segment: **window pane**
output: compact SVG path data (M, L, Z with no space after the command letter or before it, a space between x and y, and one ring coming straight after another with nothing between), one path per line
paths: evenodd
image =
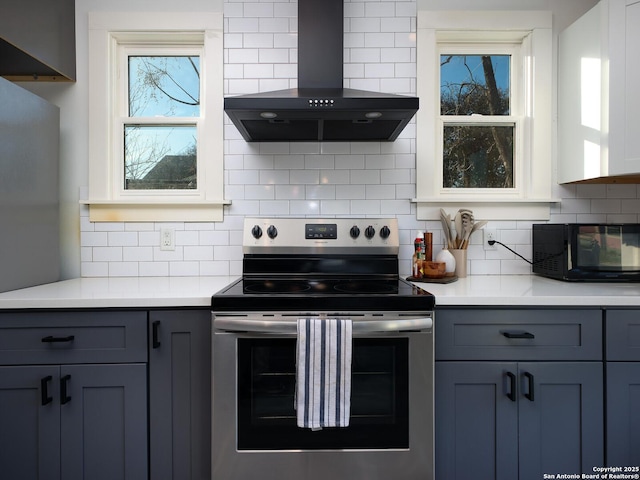
M125 136L124 155L125 170L124 189L197 189L197 167L196 126L160 126L126 125L124 131Z
M198 56L129 56L129 116L181 116L191 117L200 115L200 60Z
M444 126L443 184L444 188L513 188L513 146L514 126L452 126Z
M441 69L440 73L441 83L441 115L469 115L473 114L492 115L510 115L510 55L441 55L440 59Z

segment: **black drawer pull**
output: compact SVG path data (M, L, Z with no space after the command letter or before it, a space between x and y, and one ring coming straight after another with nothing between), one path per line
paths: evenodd
M525 398L533 402L534 400L534 376L530 373L525 371L524 376L527 378L528 382L528 392L524 394Z
M44 406L52 402L53 398L49 396L48 389L48 383L52 380L52 376L49 375L41 379L41 405Z
M506 395L511 401L515 402L516 400L516 379L515 375L511 372L506 372L505 375L507 377L507 381L508 389Z
M70 342L74 340L74 335L68 335L70 336L62 337L58 337L50 336L44 337L40 340L44 343L61 343Z
M159 339L159 327L161 322L159 321L154 321L152 324L152 348L155 349L159 348L161 345L161 343Z
M60 403L63 405L68 403L71 399L71 398L68 394L67 389L68 383L72 376L68 374L60 378L60 391L61 389L60 396Z
M525 331L501 331L500 333L507 338L512 339L531 339L535 338L535 335L529 332Z

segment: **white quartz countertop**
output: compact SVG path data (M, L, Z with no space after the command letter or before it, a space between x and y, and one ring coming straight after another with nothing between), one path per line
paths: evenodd
M434 294L436 298L436 306L460 306L471 305L498 306L502 305L509 306L640 306L640 283L601 283L567 282L545 278L535 275L478 275L461 278L450 284L416 283L420 287Z
M179 307L191 307L210 306L212 295L237 279L237 276L218 276L216 277L184 277L86 278L77 278L8 292L0 293L0 309L29 308L109 308L124 307L128 308Z
M213 277L163 277L141 278L79 278L7 292L0 293L0 309L57 308L129 308L206 307L210 305L212 295L238 278L233 276ZM563 282L532 275L469 276L449 284L415 283L420 287L434 294L437 306L640 306L640 283L623 284L603 283L575 283Z

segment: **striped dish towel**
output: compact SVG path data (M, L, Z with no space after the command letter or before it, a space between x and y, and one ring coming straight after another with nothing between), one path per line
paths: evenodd
M345 427L349 426L351 385L352 325L351 320L339 319L319 319L307 318L298 320L296 407L298 427L316 430L326 427Z

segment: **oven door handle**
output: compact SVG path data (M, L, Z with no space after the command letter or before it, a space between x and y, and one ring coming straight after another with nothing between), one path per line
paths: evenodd
M232 332L248 332L282 334L297 334L297 318L271 320L242 317L223 317L214 317L213 325L215 329ZM352 323L352 334L400 332L428 330L433 326L432 317L428 317L407 318L376 320L354 320Z

